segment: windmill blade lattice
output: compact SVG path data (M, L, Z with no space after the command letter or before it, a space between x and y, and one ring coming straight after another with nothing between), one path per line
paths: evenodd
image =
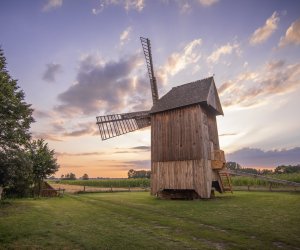
M155 104L158 100L159 99L157 87L156 79L154 75L153 64L151 51L151 47L150 40L147 38L140 37L141 42L143 49L146 61L147 69L148 69L148 73L150 80L151 89L152 93L153 104Z
M150 126L151 124L149 111L141 111L139 112L135 112L119 114L100 116L97 117L97 124L99 127L99 129L102 140L106 140L114 137L144 128Z

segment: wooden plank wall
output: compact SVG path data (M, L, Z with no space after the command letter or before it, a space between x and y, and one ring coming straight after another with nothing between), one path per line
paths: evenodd
M152 161L156 162L173 161L200 159L203 157L203 149L201 127L202 121L201 108L198 104L193 106L159 113L151 116L151 123Z
M210 198L211 192L211 187L212 179L210 165L210 160L190 160L188 161L180 161L158 162L152 162L151 188L151 194L154 195L158 192L162 190L168 189L187 190L195 190L201 198Z
M151 193L156 194L159 190L168 189L193 189L203 198L209 198L211 194L211 188L212 180L218 177L212 172L211 163L213 156L212 151L219 148L219 144L217 130L215 115L206 110L199 105L195 105L183 108L155 114L151 116L151 135L152 177L152 186Z
M219 142L218 132L217 125L216 116L211 114L212 113L208 113L207 115L208 125L209 134L209 138L213 143L214 148L215 150L219 150L220 149Z

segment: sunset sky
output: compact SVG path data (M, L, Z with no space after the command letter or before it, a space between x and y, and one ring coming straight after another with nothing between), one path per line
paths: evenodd
M281 164L300 164L300 1L292 0L249 1L233 0L38 0L23 1L17 0L1 0L0 5L0 44L7 59L7 67L13 78L18 79L19 86L25 91L27 102L33 104L35 121L31 130L34 138L44 138L55 151L61 167L56 176L72 172L78 177L86 173L91 177L126 177L129 169L150 169L150 128L128 134L102 142L96 124L97 115L145 110L150 109L152 104L149 80L139 37L147 37L151 40L154 65L160 97L173 87L214 75L225 116L218 116L218 125L221 147L226 153L227 160L237 161L244 167L275 167Z

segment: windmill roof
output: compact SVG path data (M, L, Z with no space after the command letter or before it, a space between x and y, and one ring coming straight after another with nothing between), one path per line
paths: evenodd
M223 111L221 105L213 77L208 78L204 79L174 87L166 94L159 99L155 105L151 108L150 113L156 113L178 108L195 104L204 103L215 111L217 115L223 115Z

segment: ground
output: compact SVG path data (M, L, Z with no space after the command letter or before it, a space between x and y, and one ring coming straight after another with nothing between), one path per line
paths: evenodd
M74 195L68 194L61 198L23 199L9 200L1 204L0 215L0 249L121 249L300 249L300 220L299 216L300 206L300 193L246 192L239 191L232 194L220 195L211 200L184 201L160 200L151 196L146 192L98 193Z

